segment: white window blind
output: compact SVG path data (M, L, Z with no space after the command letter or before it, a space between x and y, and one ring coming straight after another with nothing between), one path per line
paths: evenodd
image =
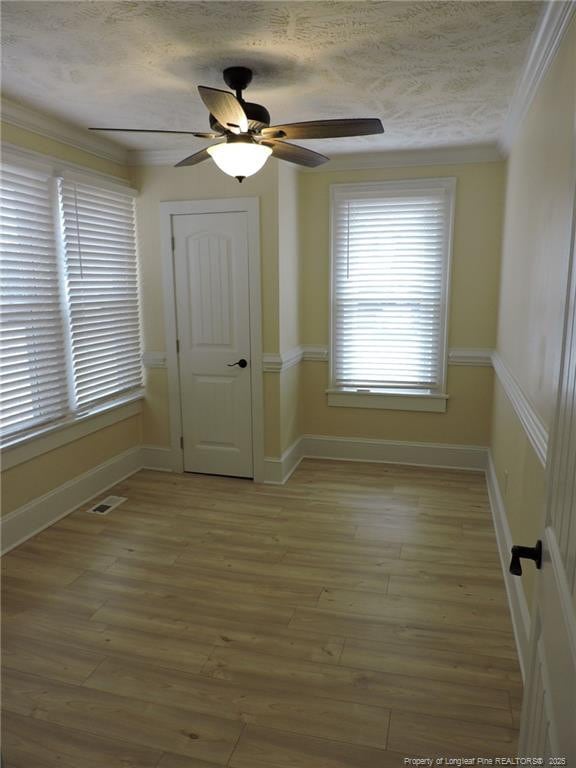
M62 418L68 410L67 382L63 373L66 369L66 353L62 319L61 298L55 234L53 180L49 174L4 164L0 186L0 201L2 206L0 239L2 258L0 279L1 303L1 335L2 351L0 367L0 424L3 435L8 436Z
M75 403L79 410L142 387L142 379L134 202L131 195L65 179L60 181L60 200L63 229Z
M415 392L440 392L444 386L446 312L453 189L453 179L432 179L423 181L358 185L336 185L332 189L332 387L343 389L382 389Z

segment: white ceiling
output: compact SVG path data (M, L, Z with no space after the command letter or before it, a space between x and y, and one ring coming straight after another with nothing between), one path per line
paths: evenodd
M274 123L337 117L381 117L386 133L381 136L302 143L329 154L423 147L427 148L493 142L497 139L542 5L538 2L470 2L446 0L442 2L343 2L328 0L309 2L188 2L100 1L32 2L13 0L2 3L3 93L10 98L79 126L101 125L150 128L207 130L209 120L194 86L224 87L220 73L226 65L252 66L255 76L245 98L266 105ZM186 154L207 144L194 138L108 134L112 140L132 149L182 149Z

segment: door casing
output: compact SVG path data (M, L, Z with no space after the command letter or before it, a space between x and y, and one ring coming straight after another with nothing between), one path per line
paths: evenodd
M264 424L263 391L260 252L259 198L228 198L190 201L169 201L160 203L162 259L163 263L164 316L170 423L170 445L175 472L184 472L183 452L181 447L182 427L181 397L178 367L174 258L172 240L172 217L178 215L235 212L247 213L248 224L248 247L250 314L252 427L253 464L254 482L264 482Z

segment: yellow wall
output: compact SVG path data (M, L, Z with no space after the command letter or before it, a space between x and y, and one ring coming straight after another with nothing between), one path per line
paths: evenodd
M552 422L556 391L568 262L576 160L574 140L574 121L576 102L576 19L572 24L553 63L539 89L514 143L508 165L508 171L498 336L498 351L524 393L549 429ZM544 509L544 468L538 460L506 395L497 383L494 399L492 453L499 482L503 495L514 543L532 545L541 534ZM525 568L524 584L529 604L532 600L533 568Z
M125 179L129 178L130 170L127 166L110 161L87 152L27 130L2 122L0 128L2 141L19 147L83 166L89 169L119 177Z
M332 407L326 404L325 390L328 385L328 365L322 362L310 361L303 364L301 390L303 403L302 430L305 434L354 437L400 441L474 445L489 445L492 396L492 369L487 367L449 366L447 387L450 397L446 413L429 413L358 408Z
M2 472L2 510L5 514L50 491L131 448L139 445L141 441L141 419L139 415L119 422L32 459Z
M351 171L302 173L300 182L301 250L300 263L302 303L300 308L301 344L326 345L329 339L330 219L329 191L331 184L432 177L453 177L457 179L449 318L449 347L491 347L495 344L505 163L495 163L397 168ZM302 413L301 425L303 433L475 445L487 445L489 440L492 390L492 373L488 368L450 366L446 390L450 396L446 413L439 414L327 407L325 390L328 385L328 366L326 362L304 362L301 385Z
M329 187L331 183L381 179L456 176L457 182L450 319L450 344L462 347L493 347L495 338L504 171L504 163L494 163L349 172L297 174L292 167L272 162L259 174L240 185L209 164L188 168L147 167L134 170L134 181L140 190L138 209L145 347L149 351L165 350L159 210L160 201L256 196L260 199L263 321L263 347L265 352L287 352L301 344L328 344L329 258ZM449 400L447 414L434 414L327 407L326 403L327 363L308 362L277 373L265 373L265 453L277 458L303 433L483 445L489 441L492 388L492 374L488 368L451 367L448 379ZM147 398L144 415L144 443L156 445L169 444L167 371L154 368L147 373Z
M42 495L128 449L139 445L141 441L141 416L135 416L70 443L2 472L2 498L1 511L4 515L33 499ZM5 142L27 149L81 165L90 169L128 179L129 169L69 146L10 125L2 124L2 137Z

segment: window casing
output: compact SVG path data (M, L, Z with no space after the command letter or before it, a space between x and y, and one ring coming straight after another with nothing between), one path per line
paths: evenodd
M4 163L0 188L2 206L1 237L2 262L0 278L2 356L0 363L0 421L2 446L15 444L52 427L72 421L141 394L142 378L138 286L133 190L85 174L58 173L50 164Z
M447 317L455 179L424 179L396 182L335 185L331 188L332 201L331 296L331 339L329 404L359 407L382 407L438 411L445 410L447 397L445 393Z

